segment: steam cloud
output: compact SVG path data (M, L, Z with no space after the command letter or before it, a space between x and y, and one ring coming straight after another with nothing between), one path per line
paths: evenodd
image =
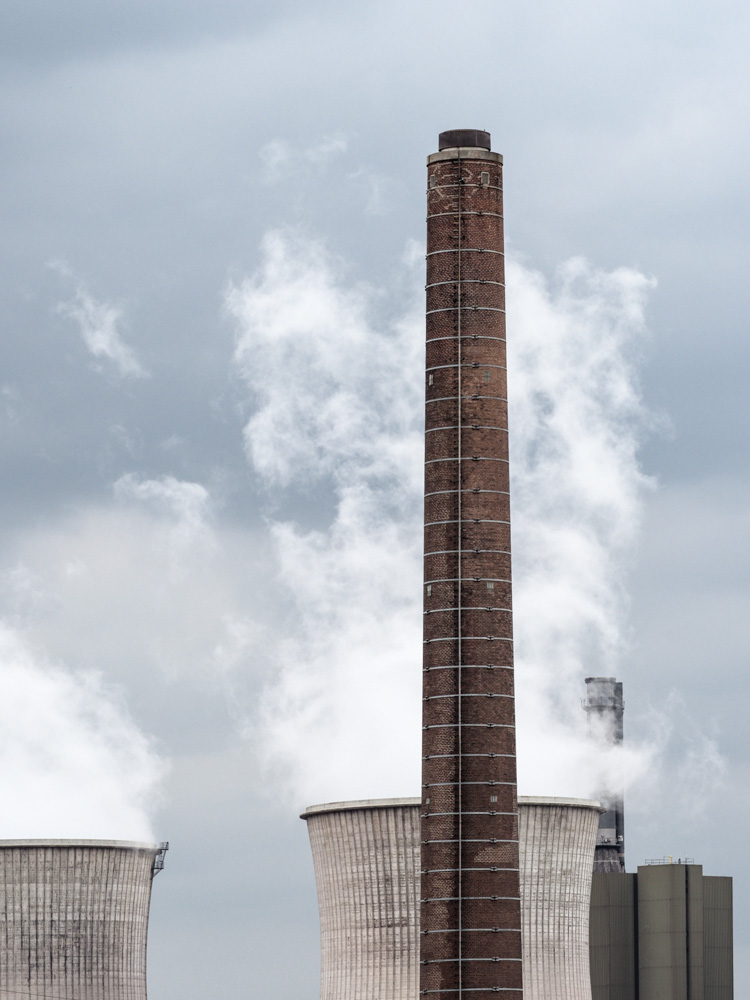
M307 488L324 481L334 496L328 528L309 530L289 521L271 522L278 576L289 599L287 631L269 651L278 672L262 699L259 745L299 799L413 794L419 785L421 489L422 452L423 328L421 292L400 320L384 327L372 320L378 300L374 289L345 283L342 266L319 243L276 231L263 241L263 262L254 276L228 292L227 306L238 327L236 363L256 406L244 432L248 457L268 488ZM521 791L564 794L592 793L598 781L580 705L584 674L612 672L623 649L625 593L621 583L624 556L636 533L645 481L635 455L646 414L637 389L637 348L644 327L643 308L652 282L632 270L598 271L580 259L562 266L551 289L542 276L515 260L508 270L517 638ZM648 748L630 747L628 765L632 773L648 762ZM415 289L421 278L422 256L410 251Z
M508 266L510 455L512 475L515 626L518 700L519 786L538 795L562 788L569 794L592 794L602 786L605 773L613 768L612 756L620 756L630 781L643 776L655 747L635 746L592 755L581 707L584 675L613 675L618 671L626 645L624 638L628 599L624 578L641 516L643 491L651 484L639 470L636 450L650 419L638 391L638 367L647 294L655 282L628 268L603 273L579 258L561 265L550 288L543 277L514 260Z
M259 748L298 798L412 792L415 774L403 775L403 758L419 759L416 718L421 680L414 653L420 649L420 498L423 449L419 419L422 388L419 304L389 328L381 329L371 321L375 292L364 286L346 287L339 275L341 265L316 242L274 232L264 239L264 264L253 278L228 292L227 307L239 325L236 362L258 405L244 432L249 459L268 487L329 485L335 499L326 530L307 530L292 522L272 522L278 580L284 588L288 613L283 637L267 651L277 670L277 680L266 688L260 708Z
M154 840L144 807L154 797L158 763L151 746L97 674L74 673L46 661L6 624L0 625L0 797L3 803L2 839L58 837L62 838Z
M249 607L264 621L273 622L273 613L253 590L262 576L263 541L230 528L216 530L213 498L203 485L168 476L145 480L129 473L114 484L114 500L82 508L55 521L17 533L14 549L5 554L12 567L0 573L0 599L5 623L0 622L0 784L4 805L0 837L102 837L118 839L152 839L149 821L160 801L160 784L168 766L122 705L117 691L128 687L144 693L179 683L183 697L205 697L204 689L224 691L232 708L237 668L246 666L250 648L263 645L264 628L248 619ZM159 735L169 741L169 729Z

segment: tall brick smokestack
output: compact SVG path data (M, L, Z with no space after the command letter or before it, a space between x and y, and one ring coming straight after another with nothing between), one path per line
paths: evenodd
M522 999L522 981L513 666L502 188L502 157L491 150L488 132L457 130L440 134L439 152L428 157L427 314L422 821L421 825L421 881L420 994L442 1000L464 997L479 1000L502 993L506 1000Z

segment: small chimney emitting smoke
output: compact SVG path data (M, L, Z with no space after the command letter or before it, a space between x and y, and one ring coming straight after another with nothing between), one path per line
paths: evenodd
M623 684L612 677L590 677L585 679L587 695L583 705L588 717L589 735L605 746L620 746L623 742L623 717L624 711ZM624 797L622 789L623 781L621 775L610 775L610 783L596 794L605 810L600 817L594 863L594 872L625 872L624 831Z

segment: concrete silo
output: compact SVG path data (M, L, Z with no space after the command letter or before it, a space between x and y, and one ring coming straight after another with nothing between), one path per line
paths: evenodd
M307 821L315 869L321 928L321 1000L416 1000L419 994L420 799L396 799L335 803L310 807L301 817ZM589 906L594 852L600 805L587 800L519 798L520 874L525 1000L590 1000L589 965Z
M26 1000L30 997L71 1000L146 1000L146 948L152 877L162 867L166 845L113 841L19 840L0 842L0 991L5 1000Z

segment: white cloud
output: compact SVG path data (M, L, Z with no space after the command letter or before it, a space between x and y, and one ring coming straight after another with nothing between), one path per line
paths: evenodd
M362 166L348 175L347 180L361 190L364 195L364 206L363 210L365 214L374 216L387 214L390 209L392 200L392 194L396 186L393 177L366 166Z
M312 163L321 164L326 162L333 156L346 152L348 148L348 142L346 137L341 133L335 133L335 134L325 137L308 147L303 152L303 157Z
M211 546L213 542L210 521L212 512L208 490L199 483L184 481L171 476L164 476L158 479L141 480L131 473L119 478L114 485L115 496L121 500L133 500L150 508L164 524L164 537L168 539L173 555L177 557L199 545L203 547Z
M18 387L12 384L0 384L0 396L4 404L6 417L9 423L16 424L19 420L18 403L21 397Z
M135 378L148 377L149 373L144 369L133 351L124 341L121 334L123 314L121 308L113 304L95 300L81 283L72 301L57 305L59 313L77 322L81 336L88 350L94 357L111 363L121 376Z
M290 169L292 160L292 147L288 141L276 138L263 145L259 152L262 168L262 176L265 183L274 183L284 178Z

